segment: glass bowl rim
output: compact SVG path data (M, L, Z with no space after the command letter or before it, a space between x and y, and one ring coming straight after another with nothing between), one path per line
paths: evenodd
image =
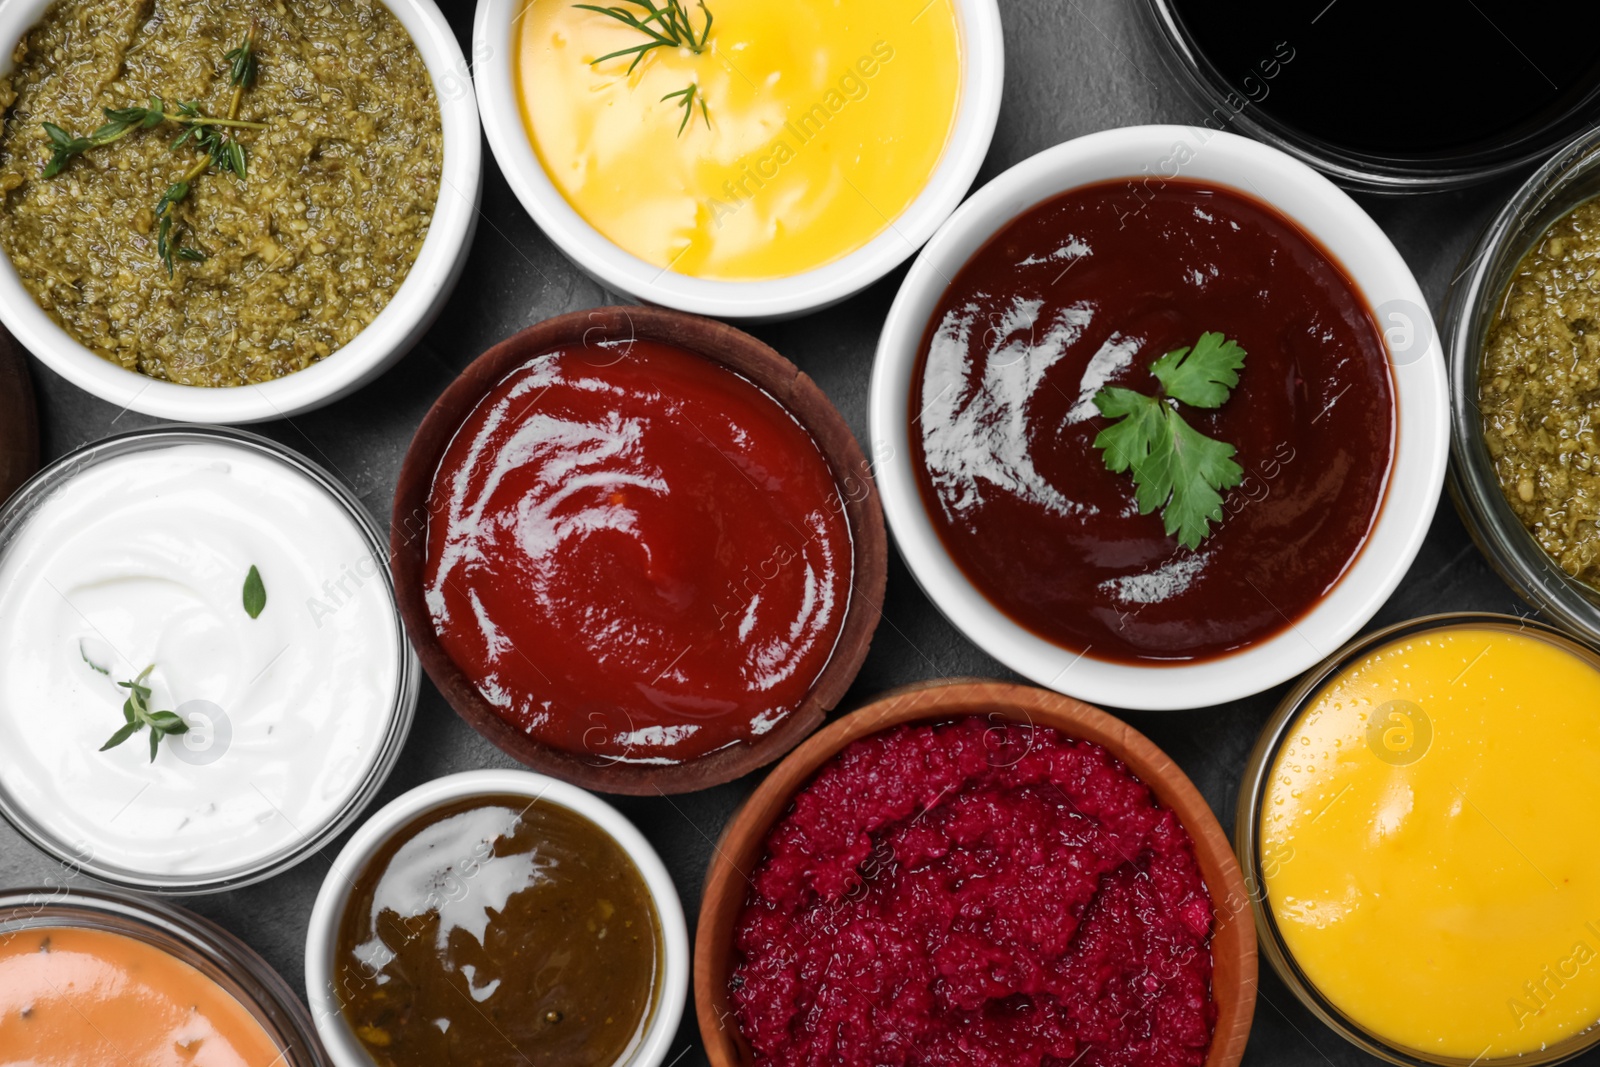
M1600 592L1567 574L1527 530L1504 496L1488 452L1476 396L1488 318L1500 304L1515 267L1555 221L1582 204L1600 197L1600 129L1600 125L1562 147L1513 194L1465 256L1462 269L1450 287L1441 325L1451 394L1449 492L1473 539L1495 570L1523 599L1586 641L1600 643ZM1536 232L1528 233L1528 225L1543 219ZM1587 193L1579 187L1585 180L1595 184Z
M169 903L118 890L45 886L0 890L0 936L31 929L66 927L97 930L132 938L165 953L194 968L243 1006L278 1046L288 1067L328 1067L329 1062L306 1007L281 975L242 939L210 920Z
M386 561L377 570L389 598L397 659L393 698L387 714L387 723L372 763L360 784L320 827L261 859L226 870L193 875L154 874L102 863L50 832L0 784L0 815L26 839L71 872L82 872L116 887L158 894L197 895L221 892L261 882L295 866L348 828L376 797L397 763L413 722L420 689L420 667L400 619L389 561L387 540L358 498L322 467L284 445L255 433L230 427L197 424L157 426L118 434L85 444L41 468L0 507L0 561L4 560L14 538L26 527L37 508L84 468L124 455L184 443L222 443L258 452L298 473L326 492L351 520L373 559Z
M1206 125L1221 130L1236 130L1276 147L1329 176L1343 187L1371 194L1395 196L1451 190L1487 182L1535 164L1572 137L1575 131L1587 131L1600 116L1593 114L1600 101L1600 83L1556 118L1521 137L1498 148L1458 154L1442 154L1437 165L1347 149L1266 115L1222 74L1196 44L1172 6L1173 0L1141 0L1138 6L1145 22L1159 39L1161 60L1190 99L1207 111Z
M1304 975L1284 941L1268 903L1260 852L1260 811L1275 758L1289 732L1332 677L1356 660L1379 648L1424 632L1471 626L1521 632L1529 631L1589 661L1600 672L1600 651L1560 628L1531 618L1485 611L1462 611L1431 614L1399 622L1356 637L1306 674L1285 694L1265 724L1246 761L1236 803L1233 844L1244 877L1256 927L1259 950L1294 997L1324 1025L1355 1046L1398 1067L1552 1067L1600 1046L1600 1021L1541 1051L1488 1059L1434 1056L1393 1044L1349 1018Z

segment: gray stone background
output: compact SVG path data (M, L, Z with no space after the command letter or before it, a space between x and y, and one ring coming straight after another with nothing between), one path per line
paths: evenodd
M431 403L464 366L488 347L524 327L558 313L621 302L575 270L536 227L509 190L486 148L483 214L469 264L454 297L424 343L387 375L349 399L309 415L254 428L340 475L386 528L398 469L411 435ZM1203 113L1181 93L1134 9L1136 0L1001 0L1007 66L1001 120L978 184L1036 152L1081 134L1124 125L1199 121ZM893 685L942 676L1015 677L961 636L927 601L895 552L891 552L885 616L868 659L842 708L848 711ZM866 441L866 392L877 335L904 269L829 313L753 330L811 375L840 409L861 440ZM1230 831L1240 777L1249 749L1286 686L1233 705L1173 713L1123 715L1182 765ZM1516 187L1515 179L1467 191L1398 200L1362 199L1414 269L1435 312L1475 235ZM1526 613L1530 610L1499 580L1474 548L1447 498L1410 573L1370 628L1434 612L1471 609ZM261 885L187 904L245 938L298 989L303 985L302 949L310 907L340 840L296 868ZM612 798L656 845L677 883L692 929L713 839L758 779L758 775L709 791L671 798ZM1248 1066L1379 1063L1349 1046L1301 1007L1264 963L1255 1024L1245 1062ZM419 783L450 772L514 764L459 720L426 680L408 748L374 808ZM34 362L47 461L109 434L157 423L91 398ZM0 823L0 886L37 885L60 871L9 827ZM705 1064L690 1003L672 1053L678 1067ZM470 54L471 2L440 0L464 48ZM1576 1062L1600 1066L1600 1051ZM1395 120L1425 122L1427 117L1398 114Z

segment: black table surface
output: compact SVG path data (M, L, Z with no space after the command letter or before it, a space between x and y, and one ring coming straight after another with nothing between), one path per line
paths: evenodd
M623 302L575 269L531 221L509 189L486 147L482 220L460 287L423 343L390 372L352 397L314 413L253 428L317 461L345 481L386 527L398 469L413 432L433 400L468 362L506 335L558 313ZM1007 49L1004 99L996 136L978 180L980 184L1030 155L1078 135L1130 124L1200 121L1203 112L1182 93L1130 0L999 0ZM926 599L893 548L883 620L864 667L840 709L848 711L893 686L946 676L1016 677L965 639ZM863 442L867 436L866 393L878 331L904 273L902 269L830 312L752 330L818 381ZM1285 687L1234 704L1180 712L1123 714L1180 763L1230 831L1243 763ZM1512 179L1462 192L1361 201L1406 257L1436 313L1472 241L1517 185ZM1532 611L1491 571L1445 498L1416 563L1370 628L1436 612L1473 609L1528 614ZM297 867L258 886L183 902L244 938L299 990L303 984L303 948L310 908L343 838ZM655 844L677 884L692 930L714 839L759 779L759 774L712 790L670 798L611 798ZM426 680L408 747L374 806L441 774L515 764L462 722ZM1295 1000L1265 963L1246 1065L1377 1064L1327 1029ZM96 400L32 361L47 461L102 437L159 422ZM61 870L8 827L0 823L0 885L14 887L61 880ZM705 1063L690 1002L668 1063L681 1067ZM468 0L440 0L468 55L473 10ZM1600 1052L1591 1052L1578 1063L1600 1066Z

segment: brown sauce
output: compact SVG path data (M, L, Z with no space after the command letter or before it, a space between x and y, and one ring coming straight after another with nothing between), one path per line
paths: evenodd
M623 1061L641 1040L661 984L661 924L644 878L622 847L598 825L558 804L516 796L485 796L454 802L419 817L383 845L358 878L339 926L335 964L337 991L346 1021L378 1067L438 1067L446 1063L489 1067L606 1067Z
M1115 661L1194 660L1218 656L1281 632L1314 607L1356 559L1381 506L1394 447L1394 400L1385 346L1373 315L1355 285L1319 244L1270 206L1238 193L1185 180L1153 184L1121 181L1077 188L1014 219L964 266L947 290L929 326L911 396L912 448L924 503L947 550L971 581L1010 618L1057 645ZM1193 552L1166 534L1159 513L1139 515L1130 476L1110 472L1093 441L1106 424L1092 400L1103 385L1157 392L1149 364L1209 331L1222 331L1249 353L1237 385L1221 408L1183 412L1196 431L1235 445L1245 480L1224 496L1223 518Z

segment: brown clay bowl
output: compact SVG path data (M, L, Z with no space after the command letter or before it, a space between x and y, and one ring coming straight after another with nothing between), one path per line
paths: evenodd
M1244 1053L1254 1011L1257 985L1257 946L1249 895L1230 843L1209 806L1180 768L1151 741L1115 717L1071 698L1031 686L975 680L949 680L898 689L841 718L808 739L771 772L727 825L711 862L703 894L695 945L694 986L699 1027L712 1067L752 1067L755 1055L737 1028L727 996L735 921L747 895L747 874L763 859L766 835L817 771L852 742L901 723L943 721L974 714L1054 728L1070 737L1099 744L1123 762L1176 815L1189 834L1215 910L1213 996L1219 1012L1206 1067L1237 1067Z
M870 467L847 423L817 385L786 358L755 338L726 324L676 311L642 307L612 307L563 315L534 325L494 347L472 362L435 402L414 437L401 467L391 527L391 563L399 606L408 633L426 671L456 712L473 728L527 767L599 792L641 795L695 791L737 778L782 756L818 727L851 685L866 655L880 615L886 579L887 544L883 516ZM550 748L504 722L440 645L423 598L425 556L431 486L442 455L463 421L496 384L531 358L560 347L640 339L672 344L733 369L774 397L807 429L832 467L843 501L855 551L851 600L834 654L801 706L765 736L673 766L619 763Z
M35 401L25 356L21 348L7 331L0 327L0 504L4 503L17 488L37 471L40 458L40 445Z

